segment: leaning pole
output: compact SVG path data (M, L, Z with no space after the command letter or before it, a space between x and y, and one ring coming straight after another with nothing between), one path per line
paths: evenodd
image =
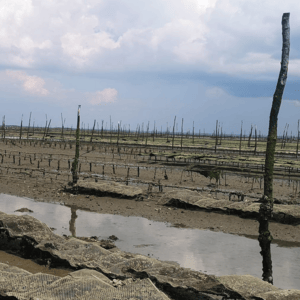
M288 69L290 45L290 30L289 21L290 13L284 13L282 17L282 33L283 41L281 63L281 67L277 84L273 99L269 122L269 129L267 143L265 163L264 184L264 194L262 198L259 213L259 236L258 238L261 249L260 253L263 259L262 263L263 267L263 280L273 284L271 252L271 243L273 238L269 230L269 220L271 219L273 210L273 178L274 160L277 137L277 127L278 115L286 82Z

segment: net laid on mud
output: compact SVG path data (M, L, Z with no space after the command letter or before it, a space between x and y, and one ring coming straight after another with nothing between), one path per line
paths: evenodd
M8 298L12 296L20 300L26 299L45 300L67 300L71 299L88 300L136 300L140 299L151 300L169 300L167 296L157 289L150 279L145 279L136 281L124 286L116 287L109 283L110 280L102 274L96 271L87 269L76 271L64 277L60 277L52 275L40 273L34 274L16 267L11 267L6 264L0 263L0 297Z

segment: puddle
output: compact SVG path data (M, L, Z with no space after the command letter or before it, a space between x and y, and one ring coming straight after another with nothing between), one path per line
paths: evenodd
M127 217L109 214L101 214L79 210L57 204L37 202L30 199L0 194L0 211L10 214L20 215L27 214L38 219L55 229L53 233L87 237L96 236L100 239L108 239L112 234L119 238L114 244L123 251L147 255L165 261L177 262L180 266L218 276L235 274L239 275L248 274L261 278L262 272L262 260L258 241L250 238L218 232L204 230L172 227L171 223L155 222L142 217ZM272 244L273 273L275 286L285 289L300 289L300 265L294 262L300 261L300 252L298 247L287 248ZM30 209L34 213L14 211L24 207Z
M15 266L26 270L34 274L39 273L45 273L50 274L56 276L63 277L73 272L73 270L53 268L49 269L48 267L41 265L38 264L29 259L25 259L18 256L7 253L3 251L0 251L0 263L4 263L9 265L11 266Z

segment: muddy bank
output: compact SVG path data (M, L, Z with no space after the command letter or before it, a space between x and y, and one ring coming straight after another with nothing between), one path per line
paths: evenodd
M220 297L250 300L255 299L269 300L274 299L284 299L283 296L293 300L299 299L300 291L294 290L281 290L259 279L249 275L235 276L214 276L184 268L141 255L124 252L114 248L108 250L95 243L88 242L75 238L67 239L53 233L49 227L29 215L22 216L8 215L0 212L0 249L13 251L24 257L36 260L51 267L63 265L74 270L87 269L92 269L99 272L99 277L108 284L115 279L121 281L121 285L130 286L130 279L141 280L148 279L149 287L153 284L158 290L167 295L172 299L196 299L200 296L204 299L220 299ZM3 297L14 296L15 286L22 286L18 276L14 281L5 281L0 290ZM0 278L7 278L10 267L0 263ZM79 287L79 298L86 292ZM93 281L92 287L96 289L100 283ZM32 283L37 282L37 278L29 276ZM32 290L20 291L23 293L28 292L31 296ZM41 282L41 275L37 274L38 282ZM147 299L165 299L159 298L143 297ZM132 294L138 295L138 288ZM13 274L21 272L14 269ZM53 276L52 282L58 279ZM147 291L147 285L142 291ZM56 287L60 287L59 282Z
M253 219L245 219L234 215L230 215L204 210L200 211L185 207L179 208L165 206L162 200L163 193L153 192L143 199L143 201L136 201L132 199L101 197L94 195L80 194L76 194L65 192L66 184L56 180L52 181L47 178L33 178L21 176L16 176L8 179L2 174L0 182L0 189L2 193L23 197L28 197L43 202L61 203L67 206L89 211L101 213L116 214L124 216L140 216L155 221L168 222L178 227L205 229L253 237L258 238L258 222ZM300 244L300 234L299 225L294 225L282 224L275 222L271 222L269 227L274 238L274 242L280 243L291 242ZM215 193L207 193L207 196L216 201ZM147 194L147 187L144 187L143 193Z

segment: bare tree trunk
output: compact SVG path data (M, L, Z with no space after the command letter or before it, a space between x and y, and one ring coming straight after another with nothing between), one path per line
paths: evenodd
M277 125L278 115L286 82L287 78L290 44L290 32L289 19L290 13L284 13L282 17L282 32L283 40L281 64L281 68L275 92L273 98L272 108L271 109L269 123L269 129L267 143L265 164L264 185L264 195L262 198L259 213L259 236L258 238L260 246L262 250L261 253L263 260L263 275L262 273L263 280L273 284L273 280L272 265L270 245L273 238L269 230L269 219L271 218L273 210L273 179L274 159L277 136Z

